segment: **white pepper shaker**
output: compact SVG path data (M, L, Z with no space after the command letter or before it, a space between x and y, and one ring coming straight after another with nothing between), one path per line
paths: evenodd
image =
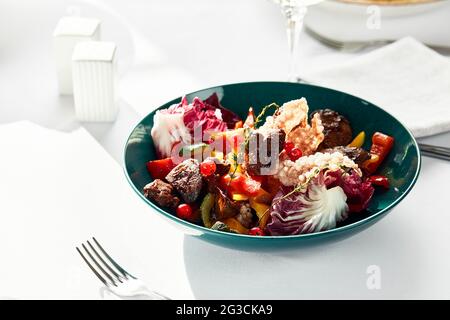
M53 34L53 41L54 53L57 71L58 85L60 94L72 94L72 60L71 60L74 47L79 41L100 40L100 20L96 19L71 16L60 18Z
M75 47L72 58L73 88L76 117L81 121L98 122L110 122L115 120L118 112L117 93L117 77L116 46L114 42L87 41L78 43Z

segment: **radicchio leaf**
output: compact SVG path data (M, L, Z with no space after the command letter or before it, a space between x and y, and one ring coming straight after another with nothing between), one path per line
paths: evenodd
M273 200L270 215L270 220L265 230L272 236L289 235L293 235L305 233L311 233L330 229L335 227L338 222L342 221L347 217L348 207L346 203L347 198L342 188L337 186L327 189L325 183L323 174L322 173L310 182L306 192L296 192L288 196L286 196L290 190L283 190L278 193Z
M158 158L163 158L170 157L172 149L177 143L189 144L191 137L189 131L184 124L183 117L183 113L175 108L171 109L157 110L153 119L153 126L151 130L151 134L156 150Z
M237 114L230 110L222 106L219 100L217 93L213 93L213 94L208 97L208 98L204 100L204 103L220 110L221 112L223 121L227 124L228 129L233 129L235 125L235 123L241 120L241 119Z
M325 182L328 188L339 186L343 189L347 197L347 203L349 207L349 212L358 212L362 211L366 209L374 193L374 189L370 182L362 180L361 176L354 170L352 170L348 173L342 174L341 169L336 171L327 171L325 174Z
M186 126L190 131L192 135L195 128L201 127L202 129L201 133L208 131L212 132L215 131L225 131L227 128L227 124L220 118L216 112L216 108L206 104L200 99L196 97L193 100L191 104L184 106L184 122Z
M172 105L167 109L156 111L154 118L154 124L151 133L156 149L158 158L162 158L169 157L174 147L179 144L190 144L193 140L198 142L199 138L203 141L208 141L211 132L224 131L240 119L231 111L222 107L219 102L217 95L214 94L207 99L210 103L206 103L200 99L195 97L189 105L187 98L183 97L180 103ZM202 137L194 137L194 128L200 128L199 133Z

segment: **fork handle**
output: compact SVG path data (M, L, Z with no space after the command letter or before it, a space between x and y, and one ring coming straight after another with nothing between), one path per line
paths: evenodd
M138 290L133 291L133 292L134 293L125 295L121 294L116 291L104 286L100 290L100 295L103 299L105 297L105 293L111 294L120 299L125 300L171 300L171 299L163 295L153 291L149 290L146 288L141 288Z
M149 298L144 300L170 300L169 298L163 295L156 292L144 289L145 290L138 291L136 295L139 296L147 297Z
M420 143L418 144L421 152L424 156L432 157L436 158L450 161L450 148L439 146L431 145Z

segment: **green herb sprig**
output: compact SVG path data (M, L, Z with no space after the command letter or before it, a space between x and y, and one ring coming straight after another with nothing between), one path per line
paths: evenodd
M254 129L256 129L258 125L262 120L267 111L271 108L275 108L275 111L279 109L280 107L279 105L274 102L273 102L268 105L264 106L263 108L256 118L254 124ZM241 149L240 152L245 152L246 149L248 145L251 135L252 129L250 128L245 128L244 131L244 137L245 135L244 141L242 145L239 149ZM230 185L233 178L235 178L236 173L238 166L238 153L233 153L232 157L234 168L233 172L230 175L230 180L227 185L227 190Z
M277 111L280 107L277 103L273 102L268 105L264 106L263 108L256 118L254 123L254 127L257 128L258 124L262 121L262 117L264 116L268 109L273 108L271 107L275 108L275 111Z

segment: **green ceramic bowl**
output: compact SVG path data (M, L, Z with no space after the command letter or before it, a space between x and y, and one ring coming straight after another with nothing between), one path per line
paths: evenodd
M341 92L322 87L304 84L277 82L252 82L224 85L197 91L186 95L190 102L196 95L203 100L216 91L223 106L232 110L244 118L249 106L253 106L257 114L260 108L272 102L281 104L289 100L306 97L311 111L325 107L333 109L346 116L350 121L355 134L364 130L368 138L377 130L395 137L395 145L378 172L389 177L392 187L387 191L377 190L366 212L353 214L343 223L334 229L316 233L292 236L276 237L267 236L263 237L242 235L215 231L180 219L161 208L143 196L142 189L151 180L145 165L147 161L155 159L154 145L150 133L153 123L154 110L143 118L132 131L125 146L124 159L126 177L134 190L149 206L149 214L159 214L175 225L179 227L186 233L217 244L234 247L265 247L285 245L295 245L347 237L368 227L383 217L404 199L415 183L419 174L421 159L417 144L411 133L394 117L382 109L363 99ZM179 97L157 108L162 109L180 101ZM370 148L370 138L365 141L365 148Z

